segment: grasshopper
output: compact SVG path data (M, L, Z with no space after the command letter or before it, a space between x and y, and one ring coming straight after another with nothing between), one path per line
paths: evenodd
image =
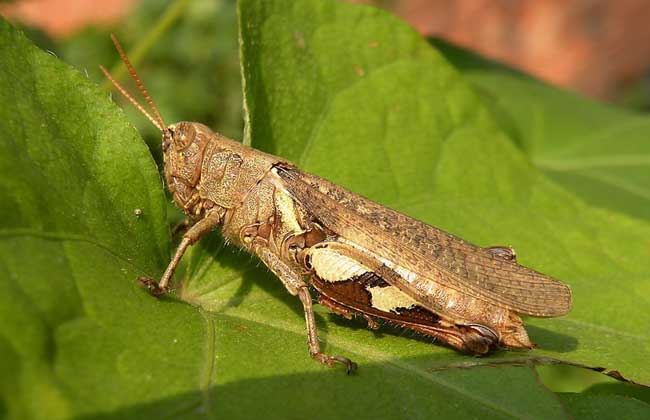
M160 281L143 276L138 281L154 295L166 293L175 270L185 251L211 230L219 228L225 239L259 258L280 280L290 294L299 297L304 309L310 356L329 367L341 362L350 374L357 365L346 357L329 355L321 352L309 285L318 293L318 303L347 318L360 316L366 319L369 328L375 329L383 322L410 329L466 353L484 355L494 349L530 349L534 346L526 332L520 314L536 317L554 317L566 314L573 306L570 287L550 277L516 263L516 252L510 247L481 248L437 228L385 207L326 180L300 170L290 162L226 138L197 122L180 122L167 126L116 38L112 36L116 49L150 108L152 115L141 105L101 66L102 71L121 93L161 131L165 181L176 203L188 216L189 226Z

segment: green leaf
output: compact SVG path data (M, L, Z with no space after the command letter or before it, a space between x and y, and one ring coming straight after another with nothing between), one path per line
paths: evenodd
M645 403L650 407L650 387L640 387L633 384L622 382L612 382L608 383L601 383L593 385L585 390L586 393L601 395L615 395L634 398Z
M607 395L575 394L568 393L564 394L559 394L560 398L568 408L568 411L574 419L578 420L585 419L619 419L623 418L628 419L647 419L650 415L650 405L633 398L616 395Z
M168 229L165 223L166 202L159 175L148 149L121 113L89 80L51 55L41 52L5 21L0 20L0 194L0 386L2 409L11 418L68 418L90 413L99 413L196 389L195 373L206 369L202 356L206 322L195 309L179 303L167 305L152 299L136 287L134 278L144 273L158 276L168 260ZM159 366L179 366L172 378ZM164 406L153 409L152 413L167 411ZM140 209L143 215L137 218L133 210ZM189 399L195 405L200 396Z
M647 136L650 131L650 117L583 98L576 94L558 89L438 40L434 40L434 45L440 47L447 57L478 90L501 125L541 171L588 203L595 206L613 210L650 221L650 143Z
M475 359L395 331L373 332L320 310L318 323L326 351L352 357L361 364L357 375L346 377L340 369L325 369L308 358L301 306L274 278L244 255L224 246L216 235L204 239L186 259L189 268L177 295L201 309L170 298L156 300L137 288L135 278L142 274L160 275L168 260L164 197L158 175L145 147L119 111L82 76L36 48L5 23L0 26L0 128L1 219L0 244L0 410L15 418L159 418L273 417L277 418L404 417L408 418L505 417L554 418L568 416L561 401L539 383L531 363L555 359L619 369L626 376L647 382L648 314L641 310L648 295L646 256L650 226L587 206L543 177L510 142L463 79L411 29L382 11L353 5L312 0L240 2L242 56L249 139L256 146L288 157L314 172L482 245L512 243L525 263L571 283L576 297L576 309L565 319L530 321L530 332L541 349ZM485 365L469 369L437 369L456 366ZM71 149L52 160L52 150ZM141 219L134 216L135 207L144 210Z
M123 124L115 126L123 118L106 97L96 104L89 105L89 97L99 98L94 86L82 76L26 42L24 38L3 22L2 54L0 126L2 134L0 171L3 181L0 187L3 199L0 203L0 227L10 235L37 236L47 238L74 238L97 244L152 273L168 256L167 231L165 226L157 224L164 210L159 178L152 159L133 128ZM133 216L135 208L140 208L145 216L141 220ZM68 71L69 77L53 77L60 71ZM130 159L119 159L126 154Z

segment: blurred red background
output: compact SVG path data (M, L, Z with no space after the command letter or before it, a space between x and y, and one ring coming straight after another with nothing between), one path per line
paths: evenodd
M422 34L439 36L487 56L507 63L552 83L579 91L590 96L607 99L614 99L629 86L650 77L650 0L541 0L522 1L508 0L351 0L386 8L409 22ZM66 36L85 26L116 21L139 0L26 0L3 6L2 13L42 29L56 37Z

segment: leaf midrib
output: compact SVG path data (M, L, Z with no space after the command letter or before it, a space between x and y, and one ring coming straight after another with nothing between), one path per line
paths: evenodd
M137 265L133 260L121 255L113 250L111 247L93 238L78 234L66 232L52 232L30 229L24 228L26 229L0 229L0 238L21 237L30 237L65 242L65 241L82 242L89 243L98 247L107 252L112 256L129 265L138 272L146 273L145 269Z

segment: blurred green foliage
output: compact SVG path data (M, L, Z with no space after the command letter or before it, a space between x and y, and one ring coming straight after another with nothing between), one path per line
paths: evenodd
M111 27L90 27L69 38L55 41L54 52L63 60L88 73L91 79L101 84L105 79L97 67L101 64L110 69L123 67L108 35L114 32L128 53L147 37L167 10L176 6L179 10L170 26L153 35L154 41L144 57L132 59L134 65L167 123L184 120L201 121L228 136L240 139L243 125L242 114L241 84L239 70L235 0L202 0L167 2L147 0L139 4L124 20ZM152 149L156 157L160 158L160 133L131 106L124 106L125 110ZM119 80L133 87L132 92L137 92L124 71L119 71ZM114 93L118 102L127 103L118 93Z
M650 70L640 80L623 90L619 96L618 102L623 106L633 109L637 109L646 113L650 112Z

